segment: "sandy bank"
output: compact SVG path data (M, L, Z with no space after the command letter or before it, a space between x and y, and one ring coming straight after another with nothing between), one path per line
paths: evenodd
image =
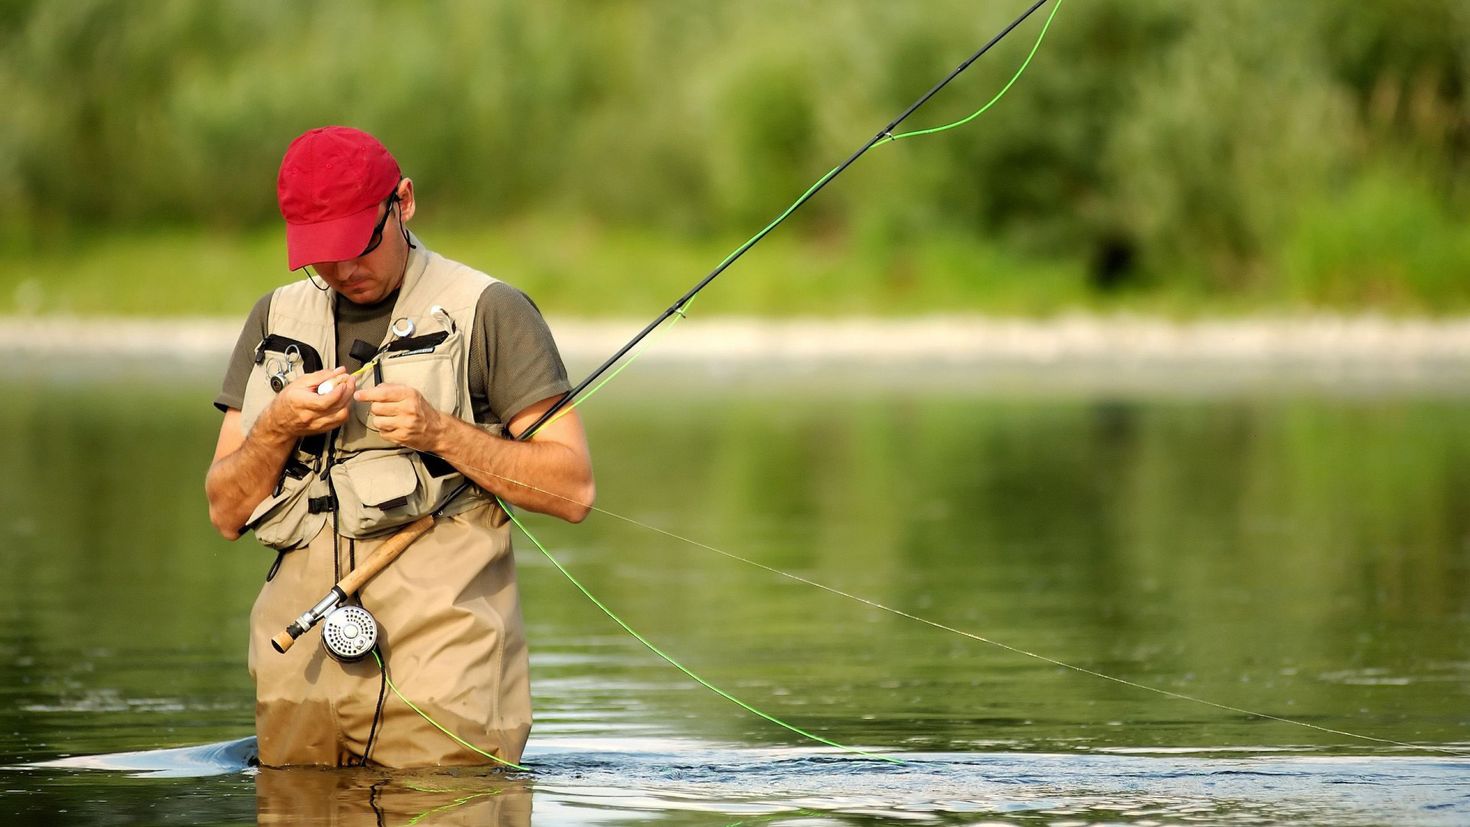
M1071 315L1043 321L978 317L932 317L909 319L804 319L692 318L654 335L642 359L664 362L835 362L951 364L1024 363L1038 366L1092 363L1183 365L1194 363L1249 364L1294 363L1393 365L1470 364L1470 319L1437 320L1323 316L1175 322L1146 317ZM58 358L94 355L182 360L223 359L239 333L239 319L93 319L0 317L0 352ZM551 318L551 324L569 362L599 362L640 329L646 320L595 321Z

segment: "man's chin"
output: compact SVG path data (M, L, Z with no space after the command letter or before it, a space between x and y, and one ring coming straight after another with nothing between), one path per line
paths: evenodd
M341 296L354 304L363 305L370 305L379 302L384 297L376 295L372 288L368 287L355 288L357 289L348 288L338 291Z

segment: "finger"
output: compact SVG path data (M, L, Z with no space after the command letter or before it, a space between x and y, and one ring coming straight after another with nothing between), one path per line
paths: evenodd
M306 374L295 380L307 388L314 391L324 382L332 380L336 377L346 373L346 368L339 366L338 368L326 369Z
M323 399L329 401L331 408L339 408L345 411L352 400L356 389L356 378L350 374L332 380L330 389ZM319 396L322 390L318 387Z
M390 419L386 421L375 423L380 436L396 444L400 442L399 429L394 421Z
M400 415L409 412L407 408L401 401L390 401L386 402L373 402L370 408L370 413L375 417L380 419L387 418L395 418Z
M345 368L339 368L340 373L335 373L316 385L313 389L319 396L330 396L340 388L346 386L350 383L355 387L356 378L355 374L347 373Z
M386 383L358 391L355 398L359 401L368 402L378 402L397 401L408 397L412 390L406 386L392 383Z
M288 401L293 408L317 414L324 414L344 406L343 400L347 397L342 393L340 388L334 388L326 395L320 395L315 389L299 388L290 393Z

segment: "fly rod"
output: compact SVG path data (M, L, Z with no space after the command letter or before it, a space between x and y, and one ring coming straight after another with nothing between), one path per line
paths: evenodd
M1037 0L1032 5L878 132L838 166L824 176L777 219L739 247L709 273L649 323L638 333L537 419L526 431L527 435L533 433L551 419L577 396L626 355L640 342L671 317L677 314L703 289L792 214L879 142L893 138L893 130L1048 1Z
M740 246L592 372L551 406L513 440L527 441L546 424L657 328L674 315L682 315L682 310L701 291L834 179L881 141L896 139L893 130L1045 4L1048 0L1036 0L1033 4L876 133L839 165L823 176L777 218ZM357 633L360 625L366 624L370 639L355 639L348 646L354 658L365 656L376 641L376 626L370 615L359 607L346 606L347 599L432 527L432 520L472 484L467 478L433 513L419 519L388 539L360 566L341 580L317 603L272 640L275 650L283 653L303 634L325 618L341 618L351 623L345 630ZM331 654L342 657L331 644L342 637L331 623L323 640Z

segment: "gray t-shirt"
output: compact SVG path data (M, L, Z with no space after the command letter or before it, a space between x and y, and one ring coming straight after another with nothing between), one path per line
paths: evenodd
M507 425L514 416L535 403L570 390L566 370L549 329L535 304L523 292L501 281L487 286L477 302L469 356L469 387L475 419L478 423ZM256 347L265 336L272 293L267 293L253 307L232 353L221 389L213 404L221 410L241 409ZM357 362L348 358L353 341L361 339L375 346L385 338L397 295L396 291L375 305L359 305L336 297L337 364L355 367Z

